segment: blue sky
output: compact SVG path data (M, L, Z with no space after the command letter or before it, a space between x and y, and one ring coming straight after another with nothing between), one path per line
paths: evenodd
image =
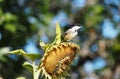
M116 37L120 31L119 29L115 28L112 22L108 19L104 19L102 27L102 34L104 37L105 38L112 39Z
M93 73L94 71L105 67L106 66L106 62L102 57L99 57L95 58L93 61L89 61L85 62L84 66L83 66L86 73L89 74Z
M36 42L35 44L34 38L30 38L32 39L29 39L24 47L24 50L28 53L39 53L37 47L36 46Z

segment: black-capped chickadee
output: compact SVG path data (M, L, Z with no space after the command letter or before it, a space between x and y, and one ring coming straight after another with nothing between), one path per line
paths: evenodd
M68 41L72 40L76 35L77 37L78 31L83 27L81 26L76 25L66 31L63 36L63 41Z

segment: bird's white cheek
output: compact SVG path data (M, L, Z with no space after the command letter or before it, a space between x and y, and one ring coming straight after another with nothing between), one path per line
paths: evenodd
M77 32L73 33L71 33L70 35L73 39L77 34Z

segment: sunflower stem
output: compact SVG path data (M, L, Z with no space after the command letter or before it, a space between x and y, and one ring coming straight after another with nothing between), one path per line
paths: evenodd
M38 79L39 75L39 72L38 74L37 70L34 60L33 62L33 79Z

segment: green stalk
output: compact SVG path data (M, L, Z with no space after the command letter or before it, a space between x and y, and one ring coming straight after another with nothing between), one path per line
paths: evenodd
M33 67L33 79L39 79L40 71L40 69L37 69L37 65L36 67L34 60L32 65Z
M36 70L35 66L35 62L33 60L33 79L37 79L35 75Z

